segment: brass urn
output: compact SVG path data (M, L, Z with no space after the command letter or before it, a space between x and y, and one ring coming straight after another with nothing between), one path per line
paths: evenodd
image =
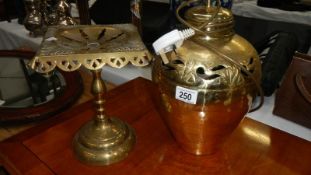
M188 152L198 155L209 154L213 153L222 146L225 140L239 124L243 118L251 109L252 103L256 95L261 92L259 84L261 76L261 67L259 58L257 52L251 44L239 35L235 34L233 29L234 23L233 16L230 10L219 7L215 7L208 4L201 4L190 7L195 0L181 3L176 12L177 18L184 24L192 29L196 33L181 44L174 44L157 53L161 56L155 59L153 70L153 80L158 86L159 91L158 102L160 112L175 138L182 148ZM184 14L182 18L179 14L181 9L185 9L185 7L189 7Z

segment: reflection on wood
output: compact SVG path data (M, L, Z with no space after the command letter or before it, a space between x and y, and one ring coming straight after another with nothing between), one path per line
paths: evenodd
M93 98L93 97L90 90L90 86L92 81L92 77L89 71L84 69L82 69L79 71L83 80L84 88L83 92L79 99L77 100L73 106L75 106L83 103ZM19 125L5 126L0 126L0 141L1 141L14 135L32 127L37 125L41 123L42 122L36 122L32 123ZM115 86L111 84L107 83L106 83L108 91L114 88Z

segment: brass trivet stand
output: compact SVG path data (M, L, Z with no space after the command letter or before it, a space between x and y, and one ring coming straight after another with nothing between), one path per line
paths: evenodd
M75 153L79 160L88 164L97 165L108 165L119 161L125 158L135 144L135 134L133 129L126 123L116 118L112 117L106 115L104 107L105 99L103 98L106 88L100 74L102 66L107 65L117 68L122 68L130 62L135 66L144 66L148 65L151 57L148 51L142 42L135 27L130 24L119 24L121 25L87 26L58 26L49 28L44 37L41 47L36 56L30 64L32 68L41 73L46 73L51 71L56 67L66 71L73 71L78 69L82 65L86 68L92 71L93 77L91 88L92 93L95 97L94 102L96 110L96 117L82 126L75 136L73 142L73 148Z

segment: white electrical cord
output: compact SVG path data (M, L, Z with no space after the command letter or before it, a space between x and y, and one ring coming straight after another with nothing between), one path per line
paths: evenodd
M169 60L167 58L165 53L172 51L175 48L181 47L180 46L184 43L182 42L195 34L195 32L193 29L189 28L188 29L182 30L178 30L176 29L170 32L165 34L158 39L152 44L155 52L158 55L160 55L164 64L168 64L169 62Z

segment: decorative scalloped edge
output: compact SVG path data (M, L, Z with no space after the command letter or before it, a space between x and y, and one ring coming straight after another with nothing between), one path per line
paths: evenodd
M64 71L70 72L79 69L82 65L86 68L90 70L95 70L100 69L107 64L108 65L115 68L121 68L125 66L130 62L133 66L141 67L145 66L149 64L152 58L148 52L142 53L144 52L136 52L130 53L132 52L124 53L120 52L118 53L111 53L91 54L85 55L81 54L61 56L53 56L55 57L50 56L42 58L35 57L29 64L31 68L40 73L46 73L51 71L57 67Z

